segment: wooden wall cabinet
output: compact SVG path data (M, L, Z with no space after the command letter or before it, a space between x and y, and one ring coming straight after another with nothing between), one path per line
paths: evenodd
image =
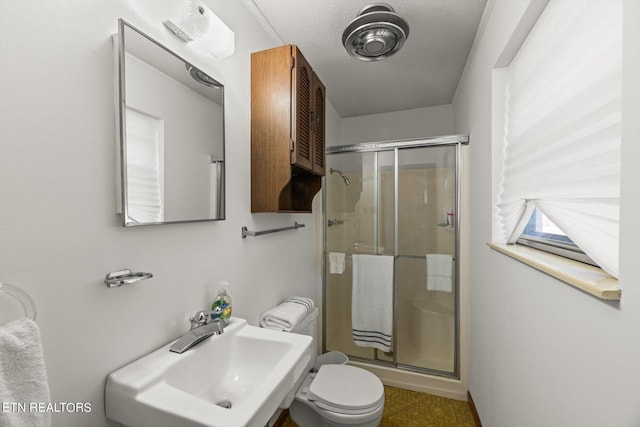
M265 212L311 212L312 199L321 187L321 178L324 174L325 160L325 111L326 99L325 88L301 53L295 45L287 45L251 54L251 209L252 213Z

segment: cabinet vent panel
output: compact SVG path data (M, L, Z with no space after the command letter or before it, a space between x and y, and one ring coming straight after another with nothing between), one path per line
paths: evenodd
M315 93L315 105L316 119L314 145L314 163L324 169L324 164L325 156L324 152L325 142L325 128L324 119L325 115L324 106L325 108L323 93L322 89L318 88Z
M297 154L306 159L311 159L311 148L309 143L310 139L310 129L309 122L310 112L311 80L307 68L303 67L300 71L300 81L298 97L298 109L297 126L299 131L298 140Z

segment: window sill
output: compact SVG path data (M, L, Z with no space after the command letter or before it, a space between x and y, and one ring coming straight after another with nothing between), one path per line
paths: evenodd
M529 247L514 244L510 245L502 244L486 243L489 247L501 253L517 260L564 282L581 290L604 300L621 300L621 291L618 285L618 280L608 274L599 268Z

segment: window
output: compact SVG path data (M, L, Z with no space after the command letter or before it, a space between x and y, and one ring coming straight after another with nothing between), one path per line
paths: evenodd
M622 73L622 0L594 0L585 2L550 0L508 65L499 74L504 77L502 134L497 144L500 156L498 161L494 242L499 243L525 242L545 250L551 249L562 256L573 255L580 257L580 249L597 265L616 278L618 273L618 264Z
M133 221L143 223L163 222L164 216L164 120L153 117L143 112L127 107L126 114L126 120L127 180L128 218Z
M592 265L596 265L568 236L537 208L535 208L529 221L517 241L517 243L556 254L557 255Z

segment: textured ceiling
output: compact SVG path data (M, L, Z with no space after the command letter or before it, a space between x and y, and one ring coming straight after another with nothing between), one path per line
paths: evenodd
M386 0L410 24L410 35L402 50L386 60L371 62L361 62L349 56L342 45L341 38L344 29L363 7L376 2L375 0L245 0L249 7L257 9L266 20L261 23L284 43L297 44L327 88L327 96L342 117L347 117L395 111L451 103L482 15L487 0Z

